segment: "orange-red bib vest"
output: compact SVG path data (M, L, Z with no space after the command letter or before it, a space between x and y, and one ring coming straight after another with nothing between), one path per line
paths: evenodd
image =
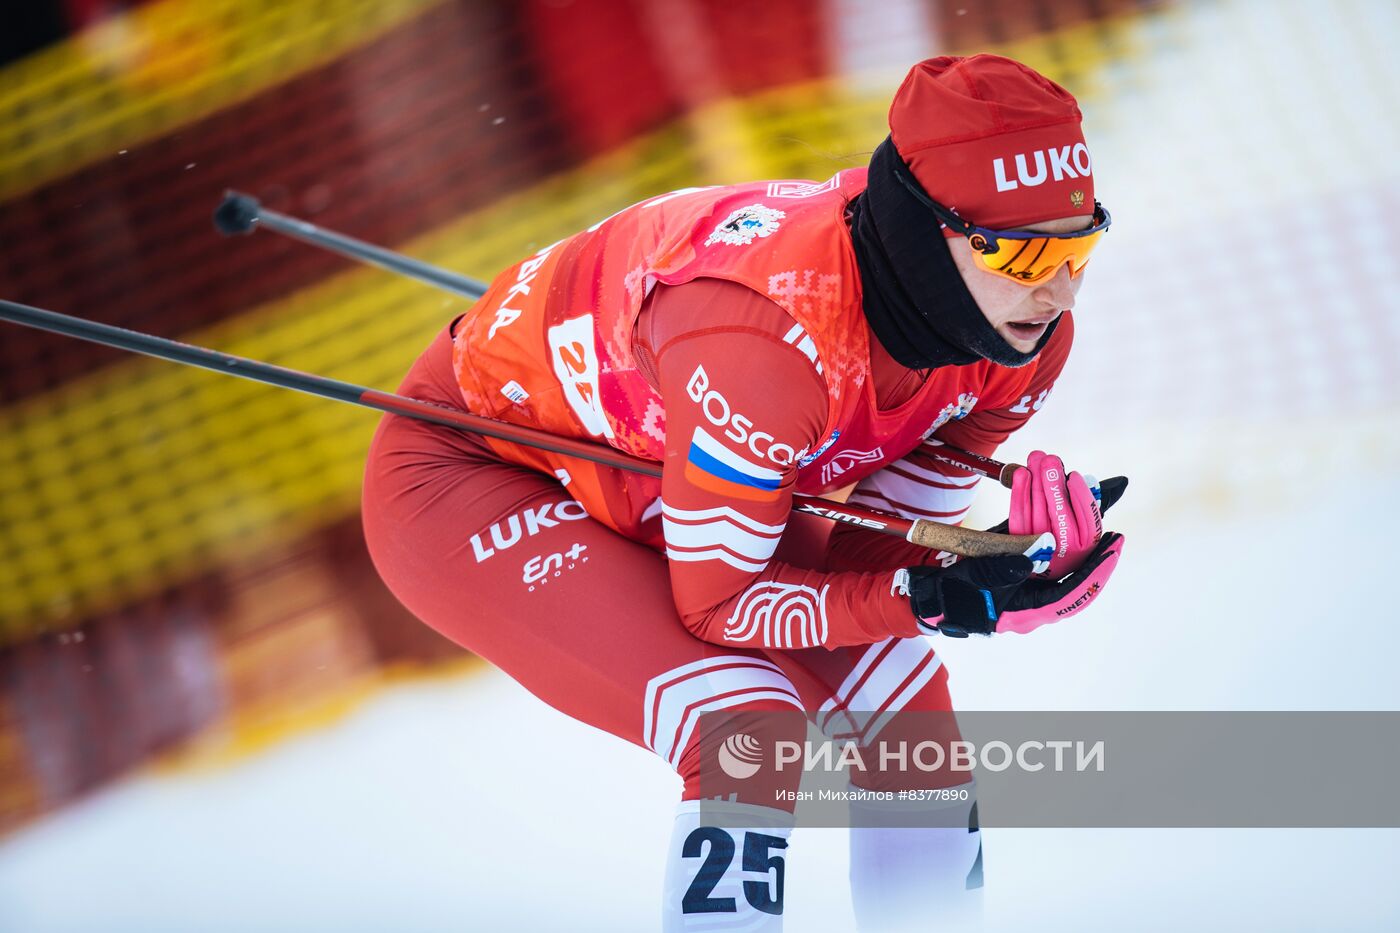
M862 312L859 274L844 217L845 205L865 187L865 169L839 172L826 182L780 181L676 191L633 205L588 229L545 248L499 275L455 329L454 364L465 402L470 411L572 437L591 438L637 456L660 461L664 453L665 415L660 398L639 371L632 344L633 327L647 295L657 282L675 286L705 276L735 281L769 298L787 311L795 323L784 338L811 358L828 385L828 409L821 442L811 451L798 451L797 491L816 494L842 487L908 452L937 425L925 415L929 407L942 420L965 415L995 380L1026 384L1034 365L1011 371L986 362L940 369L900 413L912 416L903 424L876 415L870 391L869 331ZM617 507L597 508L588 499L608 496L587 483L571 491L595 516L618 528ZM491 445L521 463L553 472L557 457ZM633 487L659 495L659 481L638 478Z

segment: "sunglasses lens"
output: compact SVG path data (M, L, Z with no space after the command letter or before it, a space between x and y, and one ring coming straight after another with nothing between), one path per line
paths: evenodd
M1053 276L1062 265L1069 264L1071 275L1077 275L1083 268L1104 231L1098 231L1088 236L1070 238L1049 236L1026 239L999 238L996 252L980 254L982 261L989 270L1024 284L1034 284Z

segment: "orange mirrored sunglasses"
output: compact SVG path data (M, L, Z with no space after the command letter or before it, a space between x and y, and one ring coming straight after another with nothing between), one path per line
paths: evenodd
M1062 265L1068 264L1071 276L1078 276L1086 265L1090 255L1111 223L1111 216L1096 199L1094 206L1093 222L1088 228L1070 233L1053 235L1026 231L999 231L970 224L954 211L931 199L913 179L897 168L895 174L903 186L944 224L965 237L988 271L1027 285L1035 284L1055 274Z

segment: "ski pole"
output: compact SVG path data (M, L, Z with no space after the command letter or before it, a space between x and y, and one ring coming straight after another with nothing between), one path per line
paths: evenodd
M985 477L995 480L1004 487L1011 489L1013 473L1022 466L1013 462L1006 463L933 440L926 440L922 446L923 452L935 460L964 468Z
M214 226L226 236L250 234L261 227L360 262L365 262L465 297L475 299L486 293L486 283L356 239L264 207L252 195L228 189L214 214ZM924 449L935 459L961 467L1010 487L1012 473L1019 465L1004 463L950 446L930 443Z
M214 227L227 236L248 234L260 227L300 240L360 262L368 263L470 299L480 298L487 289L486 283L450 271L263 207L258 200L246 194L228 190L214 214Z
M539 429L500 421L443 406L176 341L0 299L0 319L88 341L398 415L411 417L659 478L661 465L597 443L557 436ZM957 527L926 520L910 520L875 510L801 494L794 497L795 510L901 537L928 548L971 557L1027 552L1039 543L1036 535L1012 536Z

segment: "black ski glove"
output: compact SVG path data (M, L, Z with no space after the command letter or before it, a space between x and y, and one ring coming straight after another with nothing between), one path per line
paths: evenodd
M909 567L896 576L896 585L905 591L922 631L955 637L1006 632L1027 633L1041 626L1065 619L1083 609L1099 595L1121 556L1124 536L1107 531L1080 567L1060 580L1033 579L1031 559L1022 555L962 559L950 567L926 566Z

